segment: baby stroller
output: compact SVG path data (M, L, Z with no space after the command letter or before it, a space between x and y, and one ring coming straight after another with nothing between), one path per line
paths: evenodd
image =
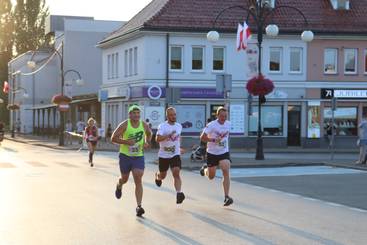
M203 144L199 145L193 145L191 154L190 158L191 162L197 162L197 161L201 162L205 162L206 160L206 146Z

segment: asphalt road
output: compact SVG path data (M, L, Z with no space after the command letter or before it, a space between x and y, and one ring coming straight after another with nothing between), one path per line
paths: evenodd
M98 152L95 158L95 168L89 168L87 152L61 151L5 141L0 148L0 244L12 245L75 244L219 244L367 244L367 211L346 206L335 206L327 202L310 200L298 195L293 195L235 181L231 182L231 195L234 199L234 204L227 208L222 207L223 197L220 177L210 181L194 172L182 171L183 189L187 197L182 205L175 205L175 193L170 174L160 189L154 185L153 177L158 166L147 163L144 178L144 191L143 206L146 211L144 218L136 218L135 213L135 203L133 183L132 179L124 186L122 200L116 200L114 196L115 183L119 174L117 162L117 153ZM155 154L147 153L146 157L150 162L155 158Z

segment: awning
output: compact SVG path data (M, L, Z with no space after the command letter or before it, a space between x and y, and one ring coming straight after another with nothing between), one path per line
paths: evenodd
M41 104L43 105L38 105L31 108L31 110L44 109L55 108L58 106L54 104Z
M96 100L97 102L98 98L88 98L84 99L72 100L73 101L69 103L72 104L76 104L81 102L85 102L95 100Z

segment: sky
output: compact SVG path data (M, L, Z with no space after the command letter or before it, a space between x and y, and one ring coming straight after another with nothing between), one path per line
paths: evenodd
M46 0L46 5L48 5L51 14L56 15L69 15L84 16L93 17L97 20L110 20L127 21L130 19L150 2L152 0Z

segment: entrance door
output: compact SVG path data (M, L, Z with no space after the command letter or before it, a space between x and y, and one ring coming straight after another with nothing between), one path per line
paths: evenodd
M288 146L300 146L301 142L301 128L300 124L301 118L301 107L299 106L289 106L288 109L288 135L287 142Z

